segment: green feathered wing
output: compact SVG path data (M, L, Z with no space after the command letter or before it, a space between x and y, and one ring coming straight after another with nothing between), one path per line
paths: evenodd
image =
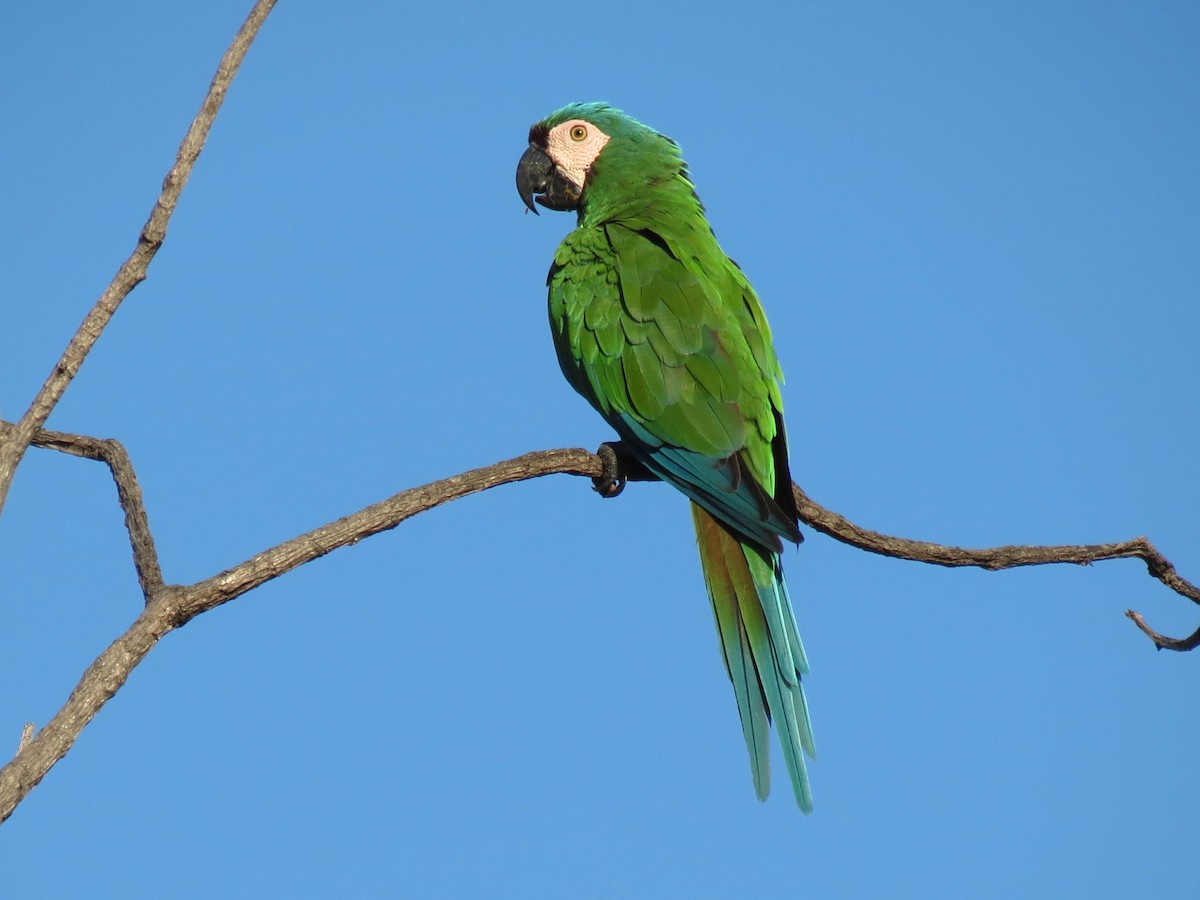
M758 797L765 798L769 789L769 722L776 722L797 803L807 813L812 805L803 755L815 755L801 678L808 670L780 563L781 538L800 541L791 487L779 389L780 371L759 301L741 271L722 253L690 193L680 208L664 203L614 221L582 225L561 243L549 275L550 317L558 359L569 382L606 418L628 448L649 469L690 497L702 564L728 674L733 684Z

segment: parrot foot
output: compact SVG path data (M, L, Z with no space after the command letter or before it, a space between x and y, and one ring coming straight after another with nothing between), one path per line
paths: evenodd
M611 499L621 494L629 480L640 481L657 480L656 476L644 467L625 447L621 441L602 443L595 453L601 461L602 469L601 475L593 478L593 489L605 499Z
M624 490L626 479L617 451L613 444L603 442L596 451L602 465L602 472L600 476L593 478L593 489L605 499L615 498Z

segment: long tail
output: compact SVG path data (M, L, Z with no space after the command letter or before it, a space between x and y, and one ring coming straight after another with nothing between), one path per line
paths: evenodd
M808 673L808 664L798 635L779 556L742 541L704 509L693 503L692 511L704 575L715 616L727 671L733 683L757 796L762 801L769 793L769 724L775 720L798 806L808 814L813 806L803 755L816 759L806 700L801 687L801 675Z

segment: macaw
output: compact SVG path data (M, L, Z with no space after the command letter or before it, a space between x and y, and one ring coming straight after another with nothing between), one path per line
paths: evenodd
M764 801L769 791L769 725L775 721L798 807L809 813L813 807L804 756L816 757L801 677L809 672L781 566L782 540L802 541L789 469L780 390L782 376L763 309L743 272L718 246L676 142L603 103L573 103L532 125L516 174L517 189L527 208L577 212L577 227L560 242L548 274L549 316L557 357L565 377L619 435L624 452L653 475L689 497L703 571L727 672L733 685L756 793Z

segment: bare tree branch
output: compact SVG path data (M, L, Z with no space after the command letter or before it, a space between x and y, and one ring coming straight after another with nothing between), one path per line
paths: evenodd
M0 822L4 821L70 748L83 730L161 638L192 619L312 560L400 524L417 513L501 485L557 473L590 477L603 496L616 496L627 479L640 480L645 473L614 473L617 457L599 457L581 449L538 451L407 490L271 548L208 579L186 586L165 583L134 467L118 441L41 430L120 304L143 279L165 238L167 226L228 89L255 36L274 5L274 0L258 0L222 59L200 109L180 145L178 154L134 249L90 311L19 422L0 424L0 510L17 467L30 445L105 462L115 483L145 604L128 629L88 667L63 706L40 731L26 724L15 756L0 772ZM975 566L991 570L1056 563L1086 564L1116 558L1142 558L1152 576L1182 596L1200 604L1200 589L1178 575L1170 562L1144 537L1110 544L1053 547L1007 546L988 549L966 549L888 536L862 528L817 504L793 485L801 521L831 537L871 553L945 566ZM1135 611L1126 613L1159 648L1188 651L1200 645L1200 630L1186 639L1173 639L1154 632Z
M63 757L86 726L161 637L200 614L237 597L267 581L339 548L390 528L421 511L500 485L555 473L593 476L600 474L600 461L586 450L574 449L535 452L408 490L265 551L213 577L187 587L160 584L149 590L147 604L127 631L110 646L86 670L64 706L0 772L0 822L4 821L58 760ZM43 433L37 445L108 462L123 504L135 497L140 510L140 495L124 450L111 452L117 442L72 435ZM126 509L126 521L145 521L144 511ZM135 530L129 529L137 557Z
M125 515L125 521L138 578L147 604L154 592L164 585L159 560L145 510L141 489L128 454L118 441L44 430L36 433L31 443L35 447L53 449L71 455L105 462L109 467L117 488L119 504ZM16 429L15 425L0 420L0 440L9 437Z
M1160 649L1168 649L1178 651L1190 651L1200 645L1200 628L1187 638L1175 639L1162 635L1149 627L1140 614L1133 610L1126 610L1126 616L1132 620L1156 645Z
M234 76L264 20L275 4L275 0L258 0L220 62L200 109L181 142L174 165L164 178L162 190L139 236L137 245L81 324L16 427L0 443L0 512L3 508L16 469L37 432L44 424L123 300L147 275L148 267L164 241L168 224Z
M115 641L84 673L62 709L31 740L23 741L15 758L0 771L0 822L6 819L26 795L68 751L80 733L162 636L196 617L312 560L395 526L418 513L490 488L551 474L569 474L598 479L609 471L600 457L581 449L538 451L410 489L264 551L212 577L189 586L163 585L134 471L123 448L116 441L44 432L35 436L35 445L107 462L117 486L147 603L127 632ZM1145 560L1150 574L1181 595L1197 603L1200 590L1177 575L1173 567L1145 537L1112 544L1050 547L1012 546L973 550L887 536L862 528L811 500L794 485L801 521L829 536L861 549L887 556L946 566L975 566L991 570L1054 563L1086 564L1100 560L1135 557ZM1182 640L1167 638L1151 630L1132 610L1127 614L1161 648L1188 650L1200 644L1200 632Z
M54 764L66 754L78 736L99 710L120 688L156 642L173 627L164 592L159 592L159 601L146 606L128 630L98 657L86 670L64 706L33 738L25 743L10 763L0 770L0 822L4 821L21 801L42 779Z
M813 501L797 486L793 485L800 519L818 531L857 548L881 555L949 567L977 567L992 570L1038 565L1069 563L1085 565L1109 559L1136 558L1144 560L1150 575L1178 594L1200 605L1200 588L1178 575L1175 568L1145 536L1119 542L1091 545L1032 546L1014 545L983 549L969 549L889 536L859 527L838 514L825 509ZM1130 611L1126 614L1162 649L1189 650L1200 644L1200 632L1184 640L1166 638L1147 628L1138 614Z

